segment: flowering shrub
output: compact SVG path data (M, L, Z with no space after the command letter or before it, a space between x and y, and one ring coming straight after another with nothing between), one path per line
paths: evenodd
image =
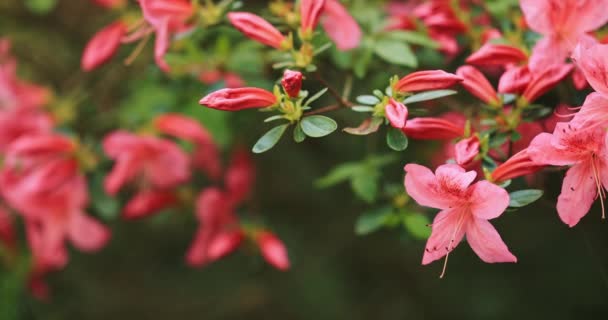
M242 248L252 248L272 267L285 272L294 264L280 234L258 216L244 214L264 210L251 205L255 188L265 188L264 177L256 174L256 160L262 152L282 153L289 142L301 148L331 135L335 139L384 142L352 161L338 164L314 183L321 190L348 181L355 196L369 207L354 224L356 234L365 235L383 228L405 229L425 265L443 258L443 278L452 252L464 240L484 263L518 262L517 249L489 222L541 199L546 186L541 178L551 171L566 171L555 206L556 218L573 228L586 216L605 219L604 201L608 187L607 135L608 115L608 45L604 44L608 16L608 0L391 1L387 2L323 0L271 1L264 6L236 0L206 1L168 0L96 1L114 20L92 35L81 53L80 68L92 76L109 72L107 64L123 58L126 65L149 64L147 49L153 57L158 84L133 93L127 103L95 115L81 115L75 95L35 83L18 74L18 56L11 51L11 33L0 40L0 151L3 160L0 172L0 255L7 270L26 273L30 293L44 300L51 294L44 277L69 263L68 245L82 252L96 252L113 240L109 222L152 219L163 212L188 212L196 229L189 248L183 248L185 262L192 267L204 267ZM169 83L188 83L200 93L161 110L153 106L165 91L174 90ZM266 132L254 140L239 126L264 128ZM199 101L196 112L178 105L195 101ZM404 172L384 170L396 162L404 166ZM103 127L82 127L82 123L103 121ZM229 123L237 117L229 112L241 114L240 123ZM436 142L432 149L417 140ZM599 199L601 214L591 207ZM283 183L291 183L289 177L276 177ZM250 108L266 114L262 119ZM154 38L153 50L145 45Z

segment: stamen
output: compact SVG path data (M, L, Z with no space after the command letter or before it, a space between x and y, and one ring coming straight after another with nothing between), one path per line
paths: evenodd
M141 40L137 46L125 61L125 65L129 65L133 63L133 62L142 51L145 46L151 37L150 34L148 34Z
M465 215L468 210L467 211L463 211L460 215L459 220L453 232L447 247L446 248L446 255L442 271L440 275L440 280L444 277L447 270L447 264L450 252L454 249L454 247L455 237L458 232L462 226L465 219Z
M594 178L598 192L598 195L600 199L602 212L602 219L605 219L605 209L604 202L605 194L603 188L601 184L599 175L599 171L596 165L596 156L594 153L592 156L592 165Z

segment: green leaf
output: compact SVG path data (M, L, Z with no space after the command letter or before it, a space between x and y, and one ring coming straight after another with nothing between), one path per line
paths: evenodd
M53 10L56 6L57 4L57 0L25 0L25 4L30 11L36 14L46 14Z
M375 209L364 213L360 216L358 218L355 225L355 233L358 235L366 235L378 230L378 229L382 228L393 213L393 209L390 207L383 207L381 208Z
M398 40L407 42L411 44L418 45L435 49L439 48L439 44L435 41L426 35L418 32L410 31L396 30L398 31L392 31L385 34L385 36L390 38L394 40Z
M265 119L264 121L265 123L270 122L277 120L284 119L284 116L282 115L275 115Z
M346 163L337 166L331 170L328 174L321 178L316 181L315 184L318 188L324 188L332 186L350 179L351 177L355 176L358 172L362 171L362 166L358 163Z
M405 227L411 235L418 239L425 239L429 237L431 233L431 229L429 226L430 221L427 216L419 213L408 213L403 216L403 223Z
M299 122L295 127L293 133L294 141L298 143L299 143L305 140L306 136L301 127L301 125Z
M457 94L457 91L451 90L434 90L432 91L428 91L413 95L407 98L403 101L404 104L408 104L425 101L437 99L452 95Z
M309 105L313 102L320 98L326 91L327 93L328 88L324 88L308 99L304 105L304 106L308 106Z
M388 146L392 149L396 151L402 151L408 148L408 140L407 136L400 130L392 127L388 130L387 134L386 139Z
M509 207L518 208L523 207L534 202L543 196L543 190L533 189L528 189L526 190L521 190L513 192L509 194L510 198Z
M364 171L358 174L351 179L351 186L356 195L363 200L368 203L373 203L377 197L378 189L378 172L374 170L369 171Z
M416 56L412 51L408 44L402 42L398 42L392 39L386 38L380 38L376 43L374 47L375 53L384 60L390 63L404 66L412 68L416 68L418 66L418 62Z
M270 130L259 139L254 146L252 150L255 153L262 153L269 150L277 144L286 129L290 125L284 124L273 128Z
M319 115L314 115L306 117L301 120L301 125L302 129L306 135L316 138L323 137L330 134L337 129L337 123L332 119L328 117Z
M358 96L356 99L357 102L365 105L374 105L380 102L380 101L376 96L370 95L360 95L362 96Z
M370 112L374 111L374 108L370 106L361 106L357 105L350 108L352 111L359 112Z
M363 78L367 73L367 71L373 56L373 46L366 46L357 54L355 60L353 70L355 74L358 78Z

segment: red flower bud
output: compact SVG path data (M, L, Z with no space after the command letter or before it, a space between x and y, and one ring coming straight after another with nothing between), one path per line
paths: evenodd
M513 64L518 64L527 60L527 54L520 49L509 45L488 43L483 46L478 50L466 59L466 63L474 65L493 66L503 66Z
M471 164L476 156L479 154L479 148L480 144L479 139L476 135L471 137L460 141L455 145L455 159L458 165L465 166Z
M406 125L402 130L408 137L423 140L446 140L458 138L464 136L464 129L461 127L456 125L451 121L442 118L428 117L421 117L413 119L407 121Z
M256 241L261 251L263 258L271 265L280 270L284 271L290 268L290 264L286 249L282 241L273 234L269 232L264 231L257 235Z
M245 87L243 88L229 88L216 91L206 96L199 101L200 104L215 109L229 111L236 111L253 108L265 108L273 105L278 101L273 93L263 89L250 87Z
M210 241L209 246L207 250L207 255L210 260L213 261L220 259L235 251L238 247L242 241L244 237L243 233L239 230L234 230L236 231L223 232L217 235Z
M156 191L150 190L140 192L137 194L128 202L123 210L123 216L127 219L136 219L145 217L155 213L176 203L178 198L171 192L163 191Z
M396 91L402 93L411 92L444 89L463 81L462 77L440 70L430 70L426 71L420 71L412 73L399 80L395 87Z
M527 152L527 149L524 149L511 157L505 162L497 167L494 171L491 176L493 181L498 183L522 176L534 173L542 169L545 165L539 165L530 158Z
M301 72L297 71L285 70L281 83L286 93L292 98L297 98L301 89L303 76Z
M496 106L500 105L500 100L495 90L484 75L479 71L475 68L471 66L462 66L456 71L457 75L461 76L464 80L461 84L468 91L486 103L492 105Z
M527 102L531 103L555 86L569 74L573 70L573 65L569 64L563 64L550 67L538 74L533 74L532 79L525 90L522 96Z
M391 98L388 103L385 107L385 116L389 121L391 125L395 128L401 129L405 127L407 121L408 113L408 108L403 104L398 102L392 98Z
M85 71L90 71L102 65L112 58L112 57L117 51L121 43L121 39L127 30L126 24L121 21L117 21L105 27L93 36L93 37L87 44L82 57L81 64L81 68Z
M518 94L524 91L530 82L532 77L529 69L526 65L521 67L514 67L506 70L500 78L498 88L500 93L507 93Z
M283 36L279 30L278 30L267 21L261 17L247 12L232 12L228 14L228 18L234 27L248 37L263 44L279 49L285 49L287 39Z

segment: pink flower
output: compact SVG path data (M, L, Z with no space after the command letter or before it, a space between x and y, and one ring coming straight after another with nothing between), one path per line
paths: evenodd
M406 125L402 130L407 136L414 139L429 140L448 140L458 138L464 136L464 128L447 119L431 117L419 117L407 121Z
M219 179L222 168L220 161L220 152L218 147L211 135L202 125L195 120L182 115L171 113L158 116L155 120L155 126L162 133L191 142L195 147L193 159L193 165L206 173L211 179Z
M312 33L315 29L318 23L320 16L325 5L325 0L300 0L300 15L301 29L302 33L310 37Z
M531 103L558 84L562 80L572 71L573 67L571 64L562 64L560 65L555 65L545 68L542 72L534 73L533 72L531 80L521 96L529 103Z
M104 137L103 146L104 150L108 157L116 161L114 168L106 178L105 183L106 192L113 195L117 193L123 185L133 180L139 176L149 185L160 188L172 188L187 180L190 175L187 156L179 147L170 141L152 137L138 136L122 131L116 131Z
M232 156L230 164L226 171L224 184L228 194L228 197L235 203L240 203L246 199L250 194L255 181L255 169L249 152L244 149L237 149Z
M244 88L222 89L214 92L202 98L199 102L199 104L215 109L227 111L238 111L251 108L263 108L272 106L277 103L277 98L273 93L263 89L250 87L246 87Z
M127 33L127 25L121 21L117 21L105 27L93 36L86 46L81 61L81 68L85 71L90 71L102 65L111 59L112 57L117 51L121 43L121 38Z
M517 262L516 258L509 250L494 227L488 221L501 215L508 206L509 202L509 195L505 190L487 181L480 181L471 185L477 174L473 171L466 172L458 165L441 165L434 173L425 167L409 163L406 167L405 186L408 193L420 205L443 210L435 218L432 225L432 234L428 240L422 262L425 265L449 254L466 235L467 241L475 253L484 261L488 263L507 262Z
M49 115L37 109L27 109L20 108L16 109L0 110L0 154L4 153L12 142L16 141L18 138L29 135L37 135L51 132L54 125L53 121Z
M189 28L188 21L194 13L194 9L190 1L186 0L139 0L145 20L156 30L156 38L154 56L157 64L163 71L168 72L170 69L168 64L164 61L164 57L169 47L171 35L185 31Z
M0 72L0 109L15 109L19 108L26 109L34 109L39 108L46 104L51 96L48 89L37 85L26 82L18 78L17 73L17 62L10 54L10 41L0 39Z
M483 74L474 67L465 65L461 67L457 70L456 74L465 80L460 84L472 94L480 99L484 102L490 105L495 106L500 106L501 102L494 88Z
M600 44L593 40L580 41L573 53L572 57L575 61L578 67L594 90L608 98L608 44Z
M227 14L229 20L234 27L248 37L263 44L279 49L288 49L291 45L283 34L267 21L261 17L251 13L243 12L231 12Z
M256 240L262 254L262 255L267 262L279 270L285 271L290 268L290 264L285 246L282 241L273 234L267 231L263 231L257 235Z
M479 153L480 142L478 136L472 136L472 137L459 141L455 146L455 157L457 164L462 166L466 166L472 163L475 158Z
M553 134L542 133L533 140L528 148L528 154L537 164L563 166L571 166L563 181L561 193L558 199L557 210L562 221L571 227L575 226L589 210L595 199L599 196L603 206L604 188L608 187L606 153L606 132L603 128L587 129L579 127L573 123L558 123ZM602 210L602 217L604 217L604 210Z
M237 223L238 221L233 211L234 207L234 203L230 200L226 193L218 188L212 187L202 191L197 199L196 206L196 213L201 226L197 232L186 257L188 264L195 266L202 266L218 259L228 254L236 249L240 243L242 238L241 232Z
M7 151L5 165L0 174L0 189L7 202L25 218L28 238L34 256L35 264L54 269L63 267L68 260L64 243L68 239L81 251L96 251L105 245L109 239L110 233L107 228L89 216L84 211L88 204L88 193L85 178L80 172L73 154L75 146L71 141L61 135L48 134L22 137L13 143Z
M427 71L422 71L414 72L400 79L395 86L395 89L399 92L403 93L412 92L432 90L443 89L448 88L463 81L462 77L440 70L429 70Z
M513 46L503 44L487 43L467 58L465 63L481 66L502 66L515 65L523 62L527 60L527 54L520 49Z
M338 49L344 51L353 49L359 46L362 36L362 32L358 24L352 16L348 12L344 6L337 0L326 0L321 21L322 26L331 40L335 43Z
M578 40L588 32L595 30L608 22L608 11L599 9L608 7L608 0L521 0L520 5L529 27L545 37L536 44L531 57L530 66L531 70L540 70L548 66L562 64L575 47Z
M389 103L385 106L385 115L386 117L394 128L401 129L405 127L407 121L408 113L408 108L403 104L397 101L390 97Z
M501 93L506 93L519 94L523 92L526 88L532 79L532 74L527 66L523 66L519 67L513 67L509 68L504 72L499 81L498 90Z
M294 71L286 69L281 80L281 84L286 93L292 98L298 98L302 85L302 81L303 77L302 73L298 71Z
M177 204L178 200L176 196L173 192L152 190L142 190L130 199L123 210L123 217L127 219L134 219L146 217L159 211Z

